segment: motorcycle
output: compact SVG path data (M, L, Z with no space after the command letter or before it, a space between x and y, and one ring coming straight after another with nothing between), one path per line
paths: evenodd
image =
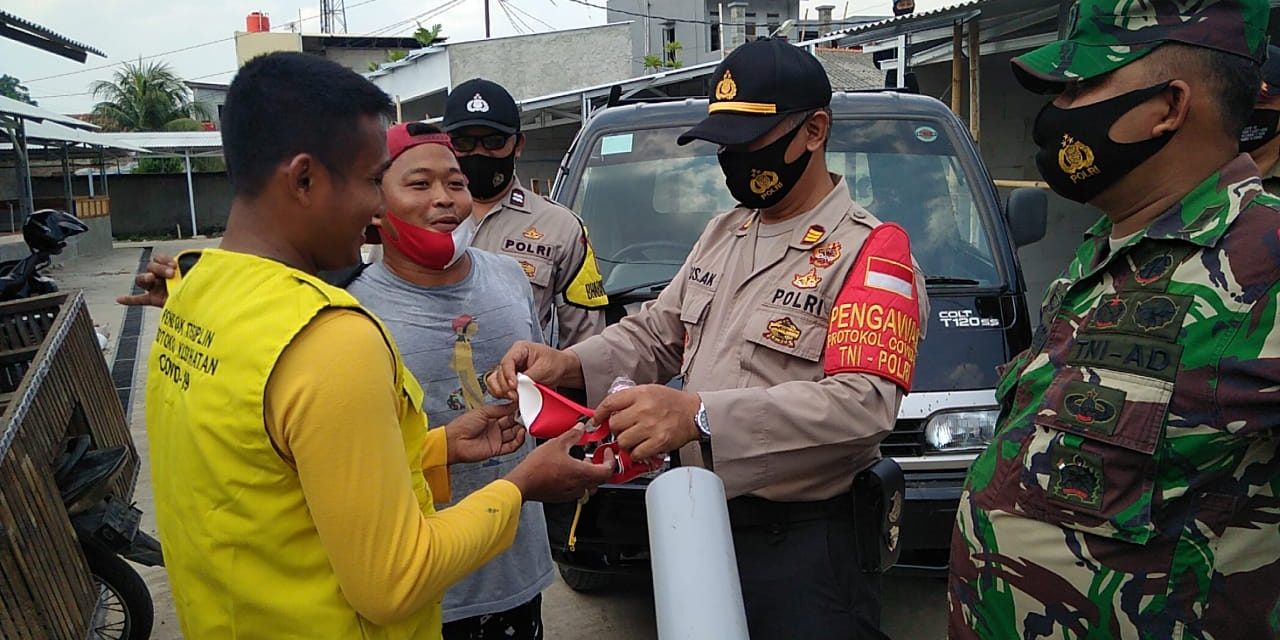
M57 282L42 273L52 262L52 256L60 254L66 246L68 238L88 231L87 225L73 215L59 210L45 209L32 213L23 224L23 237L31 252L28 256L18 260L0 262L0 302L58 292Z
M91 619L89 638L109 640L143 640L150 637L154 615L153 603L146 583L126 559L145 566L164 566L159 541L139 529L142 512L112 493L112 484L124 468L130 454L126 446L96 447L90 435L75 435L66 440L63 452L54 465L54 479L87 563L98 596ZM58 292L57 282L43 273L52 263L52 257L65 249L68 238L86 232L89 228L76 217L63 211L45 209L32 213L23 224L23 237L32 253L22 259L0 262L0 302ZM20 382L26 370L24 365L0 370L0 387L12 392Z
M127 447L94 448L89 435L79 435L69 439L54 471L55 480L98 592L88 637L109 640L144 640L150 637L154 615L153 601L145 581L125 559L145 566L164 566L160 543L139 528L142 511L111 494L111 484L124 467L129 454Z

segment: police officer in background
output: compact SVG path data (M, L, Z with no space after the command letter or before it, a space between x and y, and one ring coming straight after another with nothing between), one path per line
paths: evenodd
M1280 194L1280 48L1273 45L1268 47L1267 61L1262 65L1262 80L1258 101L1248 124L1241 134L1241 151L1249 153L1258 167L1265 189L1274 195Z
M472 245L480 249L516 259L531 283L547 343L567 347L599 333L604 327L604 308L608 303L599 269L584 226L576 214L553 201L528 191L517 178L515 164L527 142L521 131L520 113L513 97L501 86L488 80L472 79L457 86L448 96L442 127L450 135L475 204L473 214L479 226Z
M855 475L879 461L878 443L892 430L901 399L909 389L927 305L922 278L914 268L906 233L897 225L883 224L853 201L845 178L828 173L824 153L832 126L830 81L820 63L808 53L780 40L759 40L738 47L718 67L708 117L680 138L681 145L698 138L722 146L719 159L728 187L741 206L712 220L671 284L654 301L597 336L562 352L525 342L514 345L488 383L494 394L513 397L517 370L543 383L587 390L590 401L598 402L616 376L629 376L642 385L610 395L597 408L596 421L608 420L622 447L640 460L680 449L680 460L714 469L725 483L749 628L753 638L879 638L880 574L862 571L853 529L858 513L850 493ZM677 374L685 381L681 391L663 385Z

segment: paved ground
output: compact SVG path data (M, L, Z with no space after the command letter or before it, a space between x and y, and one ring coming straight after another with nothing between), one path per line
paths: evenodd
M636 580L605 593L588 595L575 593L559 581L544 595L544 618L548 640L584 640L605 637L614 640L647 640L656 638L651 588L647 581ZM211 241L187 241L120 245L109 255L96 258L80 258L62 265L52 274L64 289L83 288L95 324L109 335L108 363L113 361L115 346L123 316L123 308L114 303L115 296L128 291L143 247L154 246L155 251L172 255L176 250L213 245ZM945 587L940 579L904 577L889 577L885 582L884 630L891 638L924 639L945 638ZM143 526L151 533L155 531L147 456L142 391L146 374L145 367L159 312L151 308L146 312L139 344L138 365L130 417L134 436L143 464L135 497L144 514ZM156 600L156 625L152 637L156 640L181 639L163 569L140 568Z

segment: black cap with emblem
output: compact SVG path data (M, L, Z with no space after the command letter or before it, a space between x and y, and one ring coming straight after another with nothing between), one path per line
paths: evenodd
M820 62L808 52L785 41L770 38L753 41L739 46L720 63L712 77L712 91L707 118L681 136L677 143L683 145L697 138L725 146L744 145L762 137L790 114L829 107L832 91L829 79Z
M470 126L479 126L488 127L509 135L520 132L520 112L514 100L508 91L500 85L491 81L477 78L461 83L451 91L447 98L442 128L447 132Z

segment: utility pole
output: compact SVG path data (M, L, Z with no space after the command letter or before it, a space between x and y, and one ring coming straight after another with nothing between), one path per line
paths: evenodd
M484 10L485 32L485 38L487 39L491 37L490 9L490 0L484 0Z

